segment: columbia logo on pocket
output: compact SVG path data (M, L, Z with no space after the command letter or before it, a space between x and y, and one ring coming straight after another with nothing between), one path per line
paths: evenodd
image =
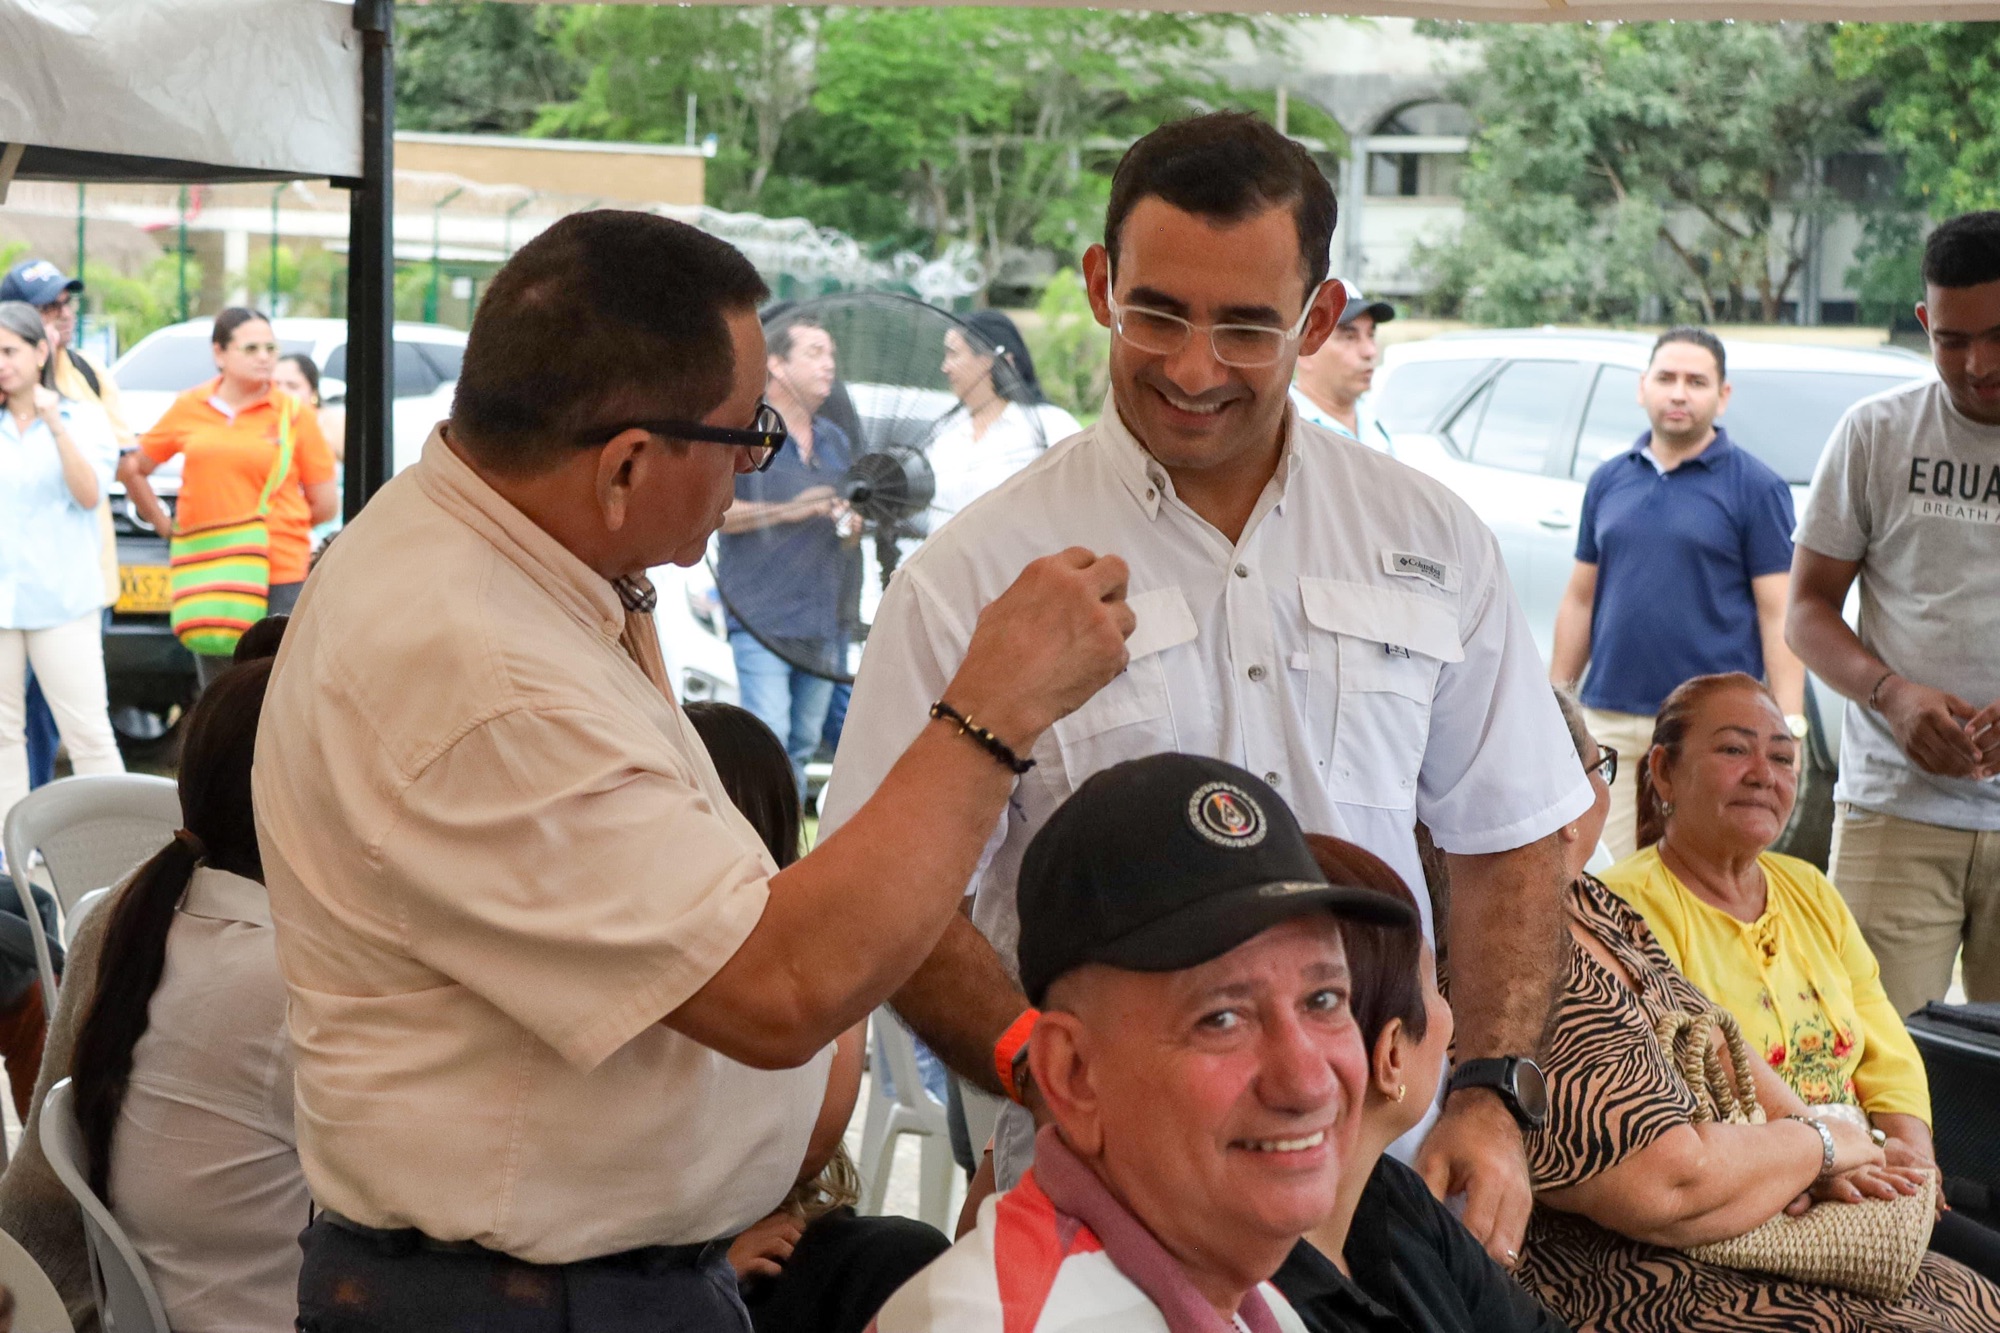
M1384 642L1383 646L1385 655L1407 659L1412 655L1407 647Z

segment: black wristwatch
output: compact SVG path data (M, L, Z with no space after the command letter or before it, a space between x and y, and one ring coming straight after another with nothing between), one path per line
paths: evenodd
M1547 1089L1542 1071L1533 1060L1525 1057L1508 1056L1464 1061L1454 1069L1449 1079L1447 1094L1469 1088L1487 1088L1495 1091L1524 1131L1538 1131L1546 1121L1548 1109Z

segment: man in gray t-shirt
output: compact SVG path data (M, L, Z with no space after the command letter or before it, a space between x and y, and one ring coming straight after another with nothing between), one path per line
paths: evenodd
M1880 961L1885 989L1901 1013L1945 996L1962 943L1965 992L1974 1001L2000 1000L2000 610L2000 211L1953 218L1932 234L1924 260L1925 297L1918 306L1940 378L1865 399L1848 412L1833 433L1797 531L1787 639L1810 668L1847 698L1831 874ZM1857 575L1860 581L1859 633L1844 623L1841 609Z

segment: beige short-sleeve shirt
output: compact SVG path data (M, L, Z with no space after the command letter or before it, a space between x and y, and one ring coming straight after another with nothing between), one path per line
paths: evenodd
M497 495L434 434L419 464L389 484L344 532L309 581L275 668L260 730L253 791L296 1053L296 1122L301 1160L315 1199L359 1222L475 1242L536 1262L567 1262L651 1244L687 1244L734 1233L775 1207L794 1181L825 1088L825 1054L798 1071L754 1071L660 1025L728 960L760 918L774 868L757 835L729 803L703 746L677 707L621 643L627 615L614 588Z

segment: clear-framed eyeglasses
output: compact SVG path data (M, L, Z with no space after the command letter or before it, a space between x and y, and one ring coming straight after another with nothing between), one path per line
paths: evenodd
M1248 323L1198 324L1176 314L1141 306L1123 306L1106 291L1114 333L1138 350L1154 355L1173 356L1183 350L1198 330L1207 337L1217 362L1242 370L1272 366L1299 340L1311 315L1319 288L1313 289L1300 316L1290 328Z

